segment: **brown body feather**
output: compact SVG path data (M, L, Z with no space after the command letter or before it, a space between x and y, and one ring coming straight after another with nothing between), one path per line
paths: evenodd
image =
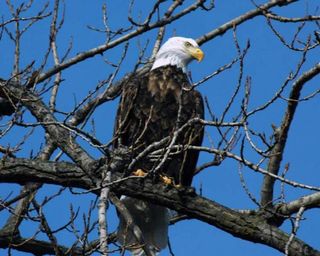
M146 75L132 78L130 82L124 86L116 120L115 133L116 139L114 145L115 148L121 145L132 148L132 159L140 153L148 146L153 143L159 141L168 136L173 136L174 132L191 119L196 117L203 118L204 112L203 102L200 93L194 90L190 90L190 84L186 75L182 70L174 66L164 66L151 71ZM168 176L173 177L176 184L180 184L190 187L198 158L198 151L190 150L172 150L172 153L161 167L159 172ZM203 127L199 124L193 124L185 129L179 135L176 140L175 145L201 145L203 137ZM147 156L139 160L134 167L136 169L140 168L147 172L153 170L161 162L161 156L157 159L152 160ZM169 140L167 145L171 144Z

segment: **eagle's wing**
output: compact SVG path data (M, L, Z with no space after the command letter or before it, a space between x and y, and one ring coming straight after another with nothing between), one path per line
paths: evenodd
M119 218L120 222L118 227L117 238L120 243L128 247L132 246L130 250L133 256L145 256L144 250L148 250L149 254L155 256L160 250L165 248L167 244L168 222L169 222L168 209L164 207L155 205L151 203L133 198L124 196L122 196L121 200L130 213L135 225L139 227L143 235L144 247L141 247L139 239L137 237L132 225L128 225L125 219L119 211ZM142 85L146 89L147 77L140 77L136 78L133 78L129 83L124 85L120 101L117 112L114 133L114 149L121 145L126 146L132 146L131 144L135 141L140 131L141 123L146 117L149 111L148 109L142 110L146 103L141 101L139 91Z
M128 131L133 129L132 117L134 109L136 102L136 100L140 86L140 82L145 82L145 77L141 80L133 76L127 83L123 85L122 90L120 101L118 107L115 121L114 132L114 140L113 147L116 148L120 145L128 146L129 142L126 139Z
M192 149L188 149L184 154L182 162L182 175L180 178L181 184L185 186L190 186L192 182L198 159L199 155L199 151ZM197 146L201 146L203 140L204 132L204 128L200 123L196 123L190 126L185 133L183 139L182 144L187 145ZM186 108L192 108L193 113L190 118L197 118L204 119L204 106L202 97L199 92L194 90L195 91L190 91L188 96L190 103L186 104Z

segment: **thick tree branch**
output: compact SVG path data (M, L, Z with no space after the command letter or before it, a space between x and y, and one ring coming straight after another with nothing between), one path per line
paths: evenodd
M36 160L22 159L9 159L2 159L0 163L0 174L2 182L12 182L22 184L29 182L38 182L50 184L57 184L62 186L71 187L75 187L87 189L94 185L88 177L83 173L82 169L73 164L65 162L56 162Z
M19 251L31 253L38 256L47 255L55 255L55 250L54 246L50 242L33 239L27 238L23 238L19 236L14 237L10 237L7 233L0 232L0 248L8 248L9 246ZM93 241L90 245L86 247L86 250L84 251L82 247L77 247L69 248L65 246L58 245L59 250L67 255L78 256L83 256L84 252L88 252L88 254L93 250L95 250L99 243L99 241ZM108 243L114 242L116 240L116 236L117 235L113 234L109 236Z
M283 252L290 236L276 227L268 224L263 218L255 214L245 214L234 211L215 202L195 194L193 190L182 188L183 189L170 188L162 184L156 184L148 179L129 179L111 186L111 191L142 199L168 207L181 213L197 219L219 228L237 237L251 241L267 245ZM66 163L44 162L39 162L28 160L9 159L1 161L0 170L0 178L5 182L16 182L30 180L35 180L40 182L80 188L89 190L92 189L94 184L87 178L79 168L72 164ZM293 238L289 248L290 255L295 256L306 255L320 255L320 252L318 252L297 238ZM118 179L123 175L113 171L113 181ZM99 190L91 190L98 194Z

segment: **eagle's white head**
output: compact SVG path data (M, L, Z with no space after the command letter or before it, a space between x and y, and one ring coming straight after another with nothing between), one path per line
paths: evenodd
M172 37L163 44L156 56L155 61L152 67L152 70L160 67L169 65L176 66L182 68L183 72L187 73L187 66L193 59L197 59L199 61L203 60L204 54L200 48L196 41L190 38L178 37Z

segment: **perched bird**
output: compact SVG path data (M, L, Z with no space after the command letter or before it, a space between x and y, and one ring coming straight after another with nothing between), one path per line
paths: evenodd
M116 118L114 135L115 139L114 148L122 146L129 148L133 159L140 154L139 160L134 164L133 174L142 175L152 172L156 177L160 177L166 182L181 186L190 186L191 184L198 158L199 152L182 146L195 145L201 145L203 137L203 127L198 123L192 123L177 133L176 131L193 118L204 118L204 109L202 97L198 91L194 90L189 80L187 68L188 64L194 59L201 61L205 56L194 39L179 37L172 37L163 44L156 56L151 71L147 74L133 77L124 85ZM169 220L168 209L145 201L129 197L122 196L122 201L130 213L134 222L140 229L143 235L144 248L148 248L152 255L156 254L167 246L167 241ZM125 218L119 213L120 223L118 229L118 241L127 248L136 256L146 255L140 241L127 224ZM171 147L169 151L165 149L156 155L141 153L151 144L162 140L168 138L162 148Z

